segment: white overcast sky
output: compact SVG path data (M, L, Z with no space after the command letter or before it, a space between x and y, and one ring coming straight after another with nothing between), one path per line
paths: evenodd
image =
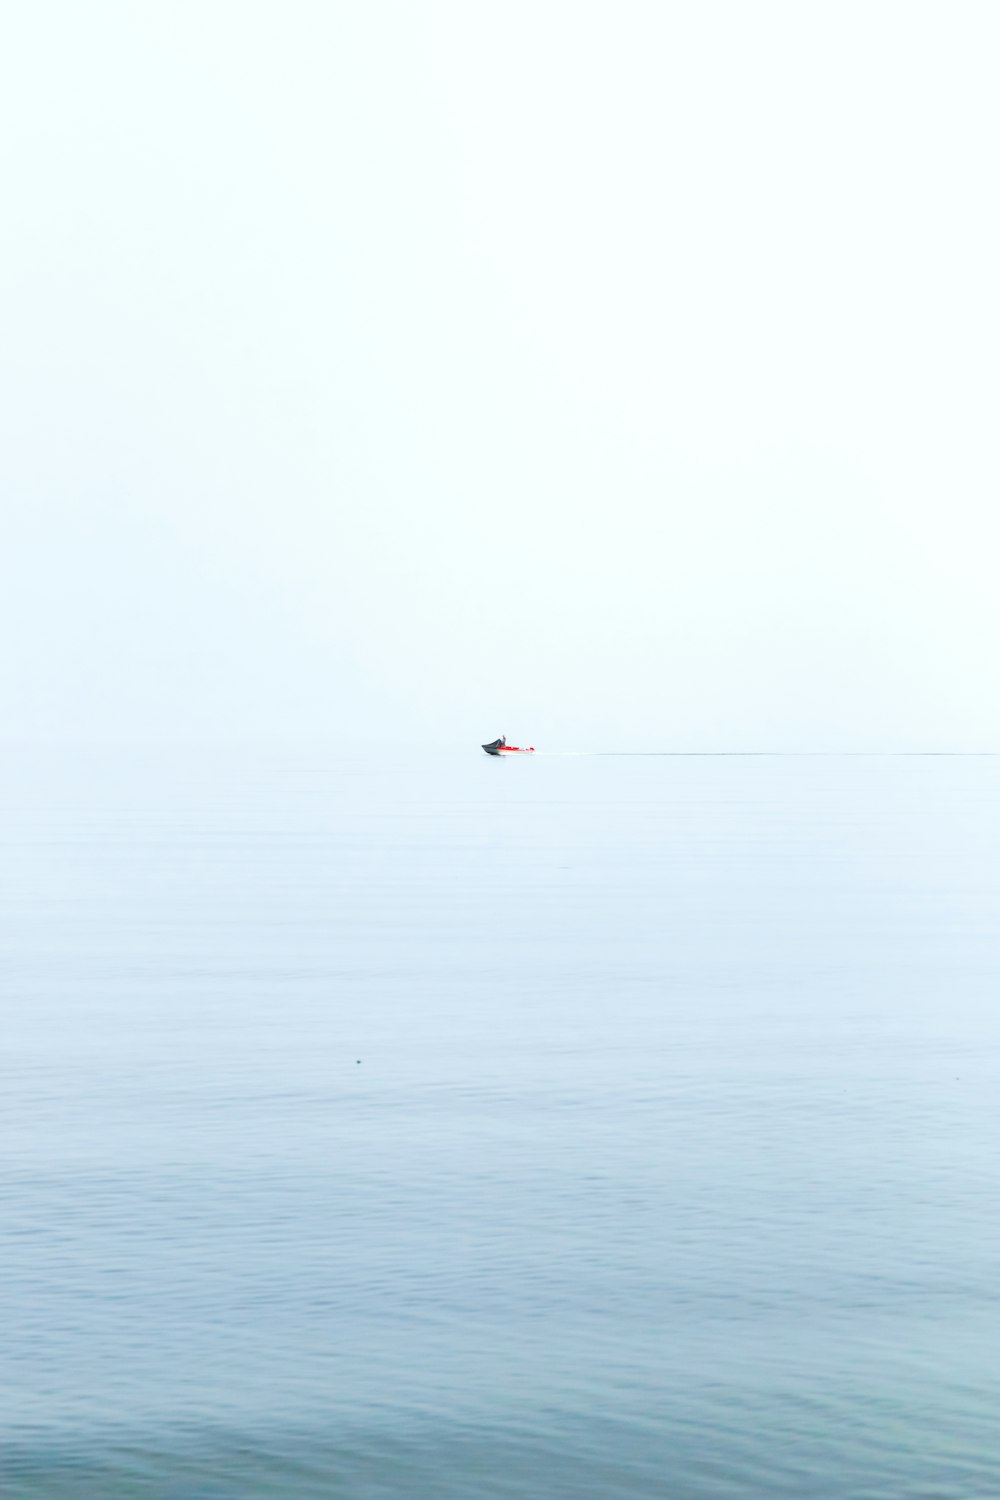
M1000 9L973 3L712 3L436 3L36 1L7 9L0 61L0 485L0 732L26 740L431 738L449 745L506 733L556 748L1000 748L998 557Z

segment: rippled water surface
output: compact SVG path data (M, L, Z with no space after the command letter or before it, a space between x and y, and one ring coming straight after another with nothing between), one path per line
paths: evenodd
M488 757L305 755L11 761L4 774L0 1148L0 1491L11 1500L520 1497L732 1497L982 1497L1000 1494L1000 760L988 758Z

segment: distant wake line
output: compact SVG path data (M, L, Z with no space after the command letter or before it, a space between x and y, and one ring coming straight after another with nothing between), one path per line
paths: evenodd
M564 758L650 757L655 758L999 758L1000 751L925 751L913 750L891 751L790 751L770 750L766 751L746 750L722 751L609 751L537 751L536 754Z

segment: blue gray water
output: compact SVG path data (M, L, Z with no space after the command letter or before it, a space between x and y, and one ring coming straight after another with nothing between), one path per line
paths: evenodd
M982 1497L1000 1495L1000 759L980 758L488 757L282 754L11 766L4 773L0 1120L0 1491L11 1500L518 1497L748 1500L752 1497Z

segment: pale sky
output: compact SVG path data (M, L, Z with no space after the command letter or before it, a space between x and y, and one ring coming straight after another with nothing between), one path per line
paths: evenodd
M0 370L0 734L24 740L389 739L403 734L459 745L498 735L557 748L1000 749L998 549L1000 11L992 3L581 3L301 3L36 3L9 8L0 60L2 194Z

